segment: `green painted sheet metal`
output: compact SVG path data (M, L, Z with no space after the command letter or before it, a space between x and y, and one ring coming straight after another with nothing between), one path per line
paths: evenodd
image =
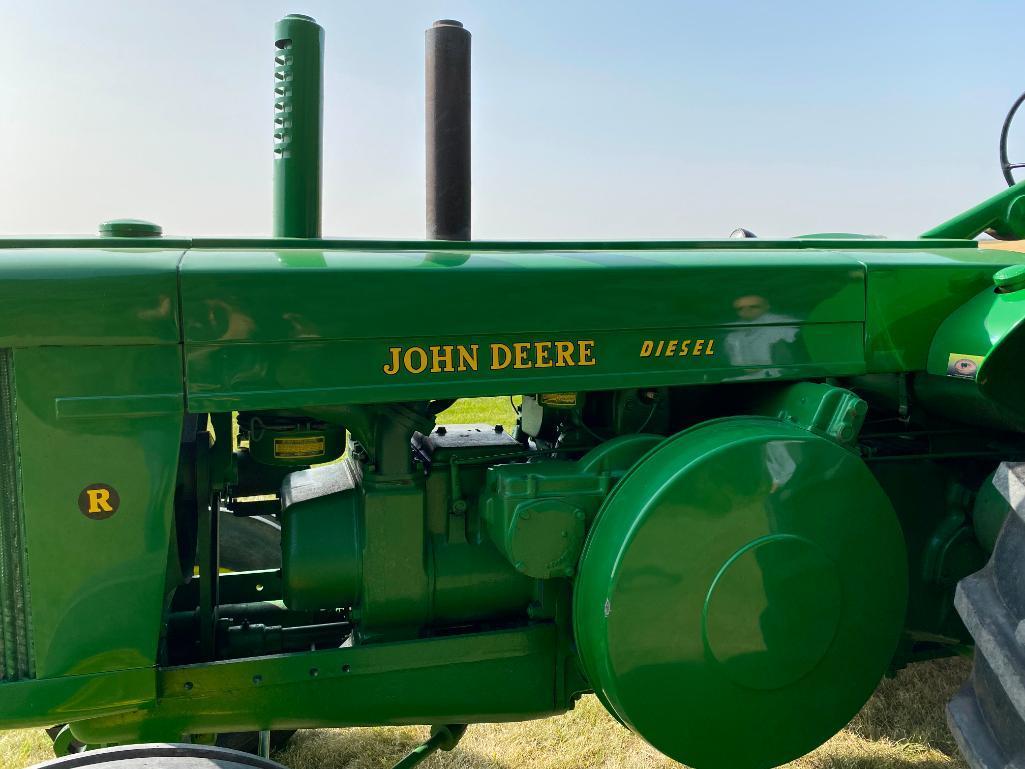
M0 684L0 699L3 703L3 723L5 729L51 726L55 723L74 721L86 717L98 717L139 710L143 706L154 701L157 693L157 672L155 668L137 668L131 670L11 682Z
M863 369L864 284L862 267L848 254L791 250L772 253L725 249L714 251L520 251L444 253L425 251L190 251L183 260L181 281L190 409L218 410L492 394L543 388L588 389L646 384L692 384L766 377L824 376L857 373ZM478 359L416 371L417 366L395 366L410 346L429 351L432 346L458 357L460 345ZM558 356L559 343L573 344L573 363ZM546 349L515 347L538 342Z
M867 270L866 367L869 372L921 371L926 368L929 345L943 321L959 307L992 283L992 276L1000 267L1025 261L1025 254L1002 250L970 248L947 248L935 249L930 247L914 252L885 251L857 253Z
M51 345L100 344L157 344L179 342L177 292L177 266L183 250L158 248L151 242L148 248L23 248L0 251L0 345L13 347Z
M152 709L81 722L72 728L79 739L93 743L179 739L182 734L240 731L268 728L307 728L354 725L495 722L535 718L569 709L569 703L561 700L556 689L558 643L555 626L541 622L525 628L244 659L164 669L159 672L160 697Z
M99 347L40 347L14 350L19 452L26 533L28 580L34 595L46 597L31 604L36 672L39 678L82 674L154 665L162 610L182 416L180 349L175 345ZM137 415L101 412L62 417L58 405L77 399L124 399L129 403L142 396L161 396L176 407ZM87 489L100 483L115 490L120 503L108 517L100 504L92 518L79 506Z
M666 440L635 464L606 500L588 536L575 585L573 616L576 641L587 675L610 711L661 751L684 764L703 767L776 766L815 747L846 724L868 698L889 664L903 626L907 593L904 541L891 504L856 453L794 425L764 418L734 417L704 422ZM802 384L795 400L815 397Z
M933 337L929 353L927 372L932 376L916 378L916 393L938 413L954 415L956 419L1000 429L1025 429L1025 407L1022 403L1020 366L1025 350L1025 291L1020 283L995 287L992 282L947 317ZM1016 267L1009 272L1011 278L1022 268Z
M732 239L728 238L653 240L571 240L549 241L473 240L473 251L523 251L606 250L621 251L707 249L738 250L768 250L792 248L815 250L917 250L926 246L930 248L973 248L977 246L975 241L963 238L931 239L891 239L842 233L825 233L782 239ZM153 248L157 246L176 249L276 249L359 250L393 251L398 250L428 250L446 252L461 252L467 249L467 241L332 238L314 238L310 239L251 237L161 237L157 242L151 237L70 236L24 236L0 238L0 249L33 248Z
M787 251L747 253L740 251L545 251L467 252L451 262L430 251L348 251L280 250L216 252L193 249L186 254L181 267L184 331L186 343L291 341L502 333L568 333L629 328L680 328L746 324L732 304L737 298L757 292L769 302L770 323L805 322L817 315L818 322L862 322L864 317L863 287L858 262L848 254Z
M189 409L196 412L300 407L341 403L367 403L452 397L467 397L550 390L594 390L630 387L750 381L756 379L840 376L863 372L863 326L860 322L816 325L774 325L755 329L716 327L583 333L577 336L592 342L594 365L517 369L510 365L498 371L491 368L496 355L504 362L506 352L493 353L491 344L515 351L516 345L571 343L576 338L566 335L503 335L415 338L394 337L377 340L340 340L282 343L205 345L188 347ZM404 371L391 377L382 370L392 359L389 351L397 346L478 345L478 371L413 374ZM714 355L642 357L646 342L697 340L713 340ZM579 346L575 348L574 361L581 361Z

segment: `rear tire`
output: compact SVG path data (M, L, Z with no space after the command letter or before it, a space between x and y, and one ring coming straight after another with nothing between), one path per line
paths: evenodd
M1025 767L1025 500L1019 492L1007 495L1011 509L996 542L990 561L984 568L959 582L954 604L975 641L975 660L971 676L947 706L947 722L964 756L972 769L1004 769L1008 767ZM997 472L998 487L1008 488L1000 481L1006 479L1012 491L1025 489L1018 477L1025 478L1025 465L1004 465Z
M227 510L221 510L219 516L220 564L222 568L234 572L281 568L281 527L276 516L237 517Z

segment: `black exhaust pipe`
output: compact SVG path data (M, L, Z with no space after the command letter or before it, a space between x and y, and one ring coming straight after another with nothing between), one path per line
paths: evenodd
M460 22L452 20L438 20L426 32L426 220L427 238L436 240L469 241L471 234L471 210L470 187L471 183L470 116L470 59L471 35Z

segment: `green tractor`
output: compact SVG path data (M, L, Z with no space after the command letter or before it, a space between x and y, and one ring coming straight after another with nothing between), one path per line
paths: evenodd
M652 242L491 242L470 240L469 33L457 21L439 21L427 30L427 241L331 240L320 232L322 28L295 14L279 21L274 42L274 232L272 238L171 238L148 221L107 221L97 237L0 240L0 726L53 727L59 766L266 767L271 734L316 727L427 724L433 736L399 766L454 746L468 724L541 718L569 710L592 691L615 718L662 752L697 769L762 769L796 758L826 741L857 713L885 674L917 661L975 651L975 672L948 708L951 728L974 769L1019 766L1025 759L1025 324L1025 256L980 246L977 235L1025 239L1025 184L1017 184L912 240L845 235ZM437 416L459 398L517 395L516 424L440 424ZM236 747L252 736L264 758L219 749L227 734Z

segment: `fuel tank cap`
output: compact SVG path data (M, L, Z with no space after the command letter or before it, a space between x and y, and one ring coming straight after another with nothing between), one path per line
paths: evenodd
M1020 290L1025 288L1025 264L1018 264L1006 267L996 272L993 277L994 284L1000 293L1008 293Z
M99 235L107 237L120 237L131 238L158 237L162 235L162 227L154 222L136 219L114 219L102 222L99 226Z

